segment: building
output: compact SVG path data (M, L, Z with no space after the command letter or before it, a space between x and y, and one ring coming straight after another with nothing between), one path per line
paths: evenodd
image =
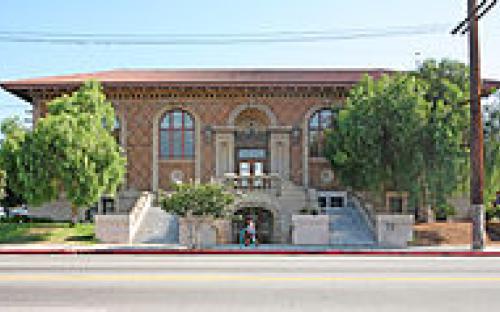
M224 183L237 191L249 194L236 204L235 213L253 214L261 221L260 228L265 240L275 242L289 242L291 215L307 208L325 210L331 207L346 207L349 195L348 190L338 183L328 161L323 156L323 130L329 127L335 115L333 108L342 106L350 88L366 74L376 79L392 71L381 69L229 69L225 70L117 70L83 74L7 81L0 84L4 89L31 103L35 121L46 113L46 103L56 97L74 90L86 80L95 79L103 84L106 95L115 107L117 116L116 129L119 140L128 158L126 190L148 191L167 190L177 181L209 182L214 181ZM379 213L408 213L404 194L387 194L385 202L372 207L365 203L361 208ZM108 211L126 209L109 206Z

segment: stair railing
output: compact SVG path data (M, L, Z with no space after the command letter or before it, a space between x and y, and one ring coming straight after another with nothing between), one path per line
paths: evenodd
M132 209L129 215L129 242L133 242L136 236L145 215L151 206L153 198L153 194L146 192L142 192L137 201L135 205Z
M376 213L371 204L367 203L358 195L352 192L348 192L349 199L353 204L356 209L360 212L363 218L368 225L370 231L376 239L377 230Z

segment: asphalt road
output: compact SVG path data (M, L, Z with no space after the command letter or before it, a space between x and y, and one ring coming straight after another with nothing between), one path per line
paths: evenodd
M0 260L0 312L21 311L121 311L251 311L255 312L272 311L492 311L500 309L500 258L428 258L299 256L179 256L81 255L27 256L1 255Z

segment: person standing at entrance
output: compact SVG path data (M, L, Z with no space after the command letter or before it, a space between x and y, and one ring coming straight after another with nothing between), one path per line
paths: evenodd
M247 222L247 226L245 231L246 233L245 246L249 246L247 245L252 244L256 245L256 233L255 224L253 220L252 219L248 219Z

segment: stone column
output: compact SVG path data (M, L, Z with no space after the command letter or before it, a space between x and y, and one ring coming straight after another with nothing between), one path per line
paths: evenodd
M225 173L235 173L234 160L234 132L217 132L216 135L216 178L223 178Z
M282 179L286 180L290 180L290 133L271 133L270 140L270 155L271 173L277 173Z

